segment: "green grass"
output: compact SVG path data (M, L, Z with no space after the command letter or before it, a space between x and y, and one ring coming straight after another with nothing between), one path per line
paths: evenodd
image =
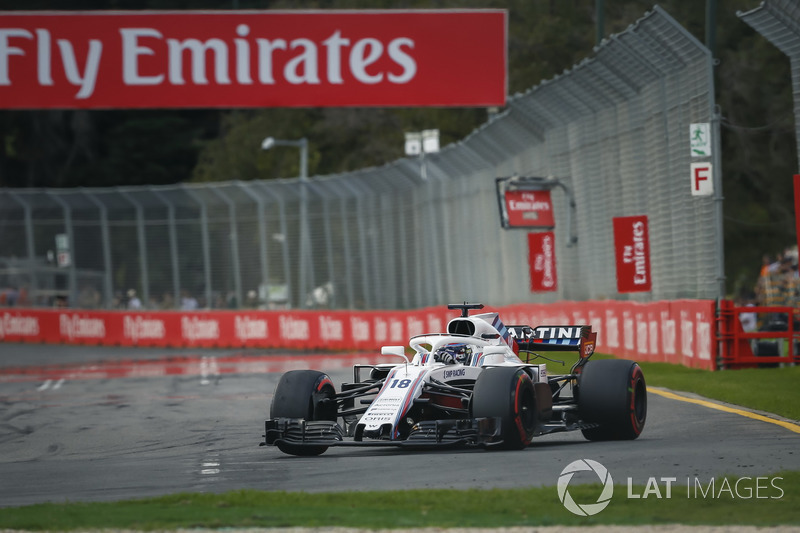
M634 525L653 524L743 524L761 526L800 524L800 472L783 472L773 481L780 491L763 480L759 499L752 493L749 499L745 486L740 484L739 498L734 493L720 492L723 478L715 479L715 490L708 492L708 480L701 480L708 495L694 494L693 481L687 498L686 482L675 483L671 499L628 499L625 480L616 480L614 496L606 509L592 517L579 517L568 512L558 499L555 487L508 490L419 490L388 492L358 492L313 494L277 492L239 491L219 495L203 494L182 494L152 499L110 503L45 504L16 508L0 509L0 528L24 530L125 529L144 530L186 528L336 526L365 528L460 527L507 527L518 526L620 524ZM599 485L569 486L570 495L579 503L595 503L601 489ZM642 495L645 487L636 486L631 493ZM735 479L731 479L729 487L734 487ZM665 496L663 485L659 491Z
M762 368L716 371L705 370L664 363L645 362L639 362L644 373L647 385L667 388L676 391L690 392L709 398L752 409L769 412L796 421L800 421L800 366L777 368ZM548 363L548 372L555 374L562 374L568 371L569 365L565 366ZM614 357L596 352L591 359L609 359Z
M800 366L781 368L761 368L718 371L714 372L663 363L654 363L640 362L648 385L663 387L678 391L692 392L706 397L753 409L770 412L794 420L800 420Z

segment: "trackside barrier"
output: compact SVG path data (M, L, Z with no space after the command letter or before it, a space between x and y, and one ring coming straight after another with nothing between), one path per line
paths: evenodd
M721 367L726 369L749 368L764 364L789 363L800 364L800 354L797 349L800 338L800 332L794 332L794 315L798 310L792 307L776 306L759 306L743 307L735 306L733 302L728 300L723 300L720 304L720 311L718 319L719 340L721 345L720 361ZM788 318L785 331L767 331L745 332L740 319L741 313L772 314L785 314ZM753 352L751 340L768 339L788 340L788 349L786 355L759 355Z
M271 348L318 350L375 350L386 344L406 344L411 335L445 331L447 322L456 315L442 306L409 311L210 311L188 312L167 311L151 312L95 311L14 308L0 311L0 342L17 342L118 346L185 347L209 348L215 347ZM598 351L638 360L671 362L687 366L711 369L715 367L716 355L713 331L715 323L715 302L711 300L688 300L647 303L608 301L523 304L483 309L499 312L506 325L535 325L591 324L598 333Z

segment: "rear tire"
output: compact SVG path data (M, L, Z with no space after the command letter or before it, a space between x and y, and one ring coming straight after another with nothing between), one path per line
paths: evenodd
M588 362L583 368L578 381L578 406L580 415L583 421L599 424L597 427L582 430L583 436L589 440L632 440L638 438L645 425L647 410L646 383L642 370L637 363L627 360L599 360Z
M476 380L471 401L472 418L497 417L501 418L501 437L503 441L502 448L517 450L522 449L529 445L534 435L537 417L534 387L530 376L520 367L492 367L483 371Z
M337 409L335 403L323 403L324 399L333 397L336 393L332 382L328 376L322 372L311 370L296 370L287 372L281 377L274 394L270 410L270 418L298 418L310 421L328 420L336 422L337 418ZM276 445L281 451L287 454L301 456L314 456L322 454L327 450L328 446L317 446L295 445L281 442Z

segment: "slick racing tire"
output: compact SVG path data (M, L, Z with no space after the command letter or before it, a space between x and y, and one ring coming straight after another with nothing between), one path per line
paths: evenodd
M335 389L331 380L327 375L321 372L312 370L296 370L287 372L282 376L275 391L270 410L270 418L300 418L310 421L317 421L324 420L337 421L337 408L335 403L322 403L324 399L334 397ZM301 456L315 456L324 453L328 447L322 446L294 445L280 441L277 446L281 451L287 454Z
M471 403L472 418L497 417L501 418L501 427L502 449L524 449L532 440L536 427L536 406L534 389L531 377L520 367L489 367L481 373L475 383Z
M599 360L586 362L578 379L578 408L581 419L598 426L582 430L583 436L589 440L634 440L640 435L645 425L647 409L646 382L642 371L637 363L627 360Z

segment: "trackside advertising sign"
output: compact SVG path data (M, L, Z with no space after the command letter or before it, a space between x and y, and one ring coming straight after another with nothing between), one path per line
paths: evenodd
M175 347L244 347L358 351L379 350L381 346L404 344L410 336L445 331L448 322L457 314L440 306L415 310L378 311L306 310L269 311L254 310L238 311L97 311L63 309L28 309L17 307L0 310L0 352L4 342L50 343L86 345ZM507 324L591 324L598 333L597 350L621 357L647 361L669 362L697 368L714 369L718 348L715 338L716 302L712 300L681 300L644 303L610 300L595 300L578 302L560 301L553 304L521 304L489 309L500 314Z
M547 229L552 229L555 225L550 190L506 190L505 195L505 201L509 227L527 227Z
M553 231L548 232L528 233L529 256L529 260L531 284L531 292L549 292L558 290L557 281L557 276L555 252L555 236Z
M339 107L361 106L504 106L507 91L506 10L240 11L180 11L0 12L0 109L65 108Z
M634 292L646 292L651 290L652 284L650 269L648 225L648 216L639 216L617 217L613 218L613 226L615 249L617 281L617 288L619 293Z

